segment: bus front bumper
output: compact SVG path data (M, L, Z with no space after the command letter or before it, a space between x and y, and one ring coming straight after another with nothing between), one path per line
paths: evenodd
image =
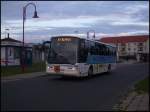
M61 76L71 76L80 77L81 76L80 72L76 70L72 70L64 71L56 72L52 70L48 70L47 68L46 73L46 74L50 75Z

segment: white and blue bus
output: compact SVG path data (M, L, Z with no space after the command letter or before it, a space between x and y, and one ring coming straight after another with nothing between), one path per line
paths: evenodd
M108 72L112 70L114 67L116 63L116 47L108 44L102 43L98 41L91 40L78 37L74 36L55 36L57 37L52 37L51 40L50 50L48 56L48 58L46 64L46 73L49 74L57 75L70 76L76 76L78 77L89 76L100 73L104 72Z

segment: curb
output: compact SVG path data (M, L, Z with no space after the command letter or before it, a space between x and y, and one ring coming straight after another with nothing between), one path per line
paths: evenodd
M30 73L18 74L12 76L2 77L1 78L2 83L3 82L12 81L23 79L30 78L32 78L40 76L46 75L45 72L34 72Z

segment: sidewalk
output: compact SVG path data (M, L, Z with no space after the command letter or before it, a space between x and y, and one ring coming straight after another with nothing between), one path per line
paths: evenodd
M35 72L31 73L27 73L14 75L13 76L1 77L1 81L4 82L18 80L23 79L36 77L44 75L46 75L46 73L44 72Z
M127 111L149 111L149 94L147 93L148 94L143 94L139 95L135 94L130 101L129 105L127 107ZM126 99L129 100L129 98Z
M120 103L121 104L116 105L114 108L115 110L126 111L149 111L149 95L148 93L140 94L137 93L133 91L129 93L128 94Z
M138 62L135 60L130 60L126 61L118 62L121 64L132 64L143 63L147 63L145 62Z

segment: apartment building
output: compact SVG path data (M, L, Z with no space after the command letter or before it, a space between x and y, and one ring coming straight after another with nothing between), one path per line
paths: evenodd
M101 42L108 43L114 45L118 46L117 47L117 50L118 60L121 59L136 59L138 61L148 61L149 59L149 35L138 35L134 36L127 36L111 37L105 37L100 39Z

